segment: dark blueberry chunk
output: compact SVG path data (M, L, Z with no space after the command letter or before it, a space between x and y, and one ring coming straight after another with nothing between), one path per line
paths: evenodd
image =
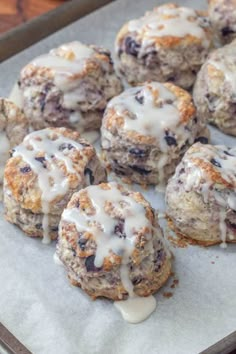
M224 153L229 156L235 156L233 155L228 151L225 150Z
M27 173L31 171L31 170L30 166L26 166L22 168L20 168L20 172L25 173Z
M142 175L147 175L151 173L152 172L151 170L147 170L141 167L137 166L134 165L134 166L129 165L130 168L136 172L141 174Z
M145 157L149 154L148 153L146 150L137 148L131 148L130 150L129 148L129 153L135 156L136 157Z
M122 218L115 227L114 229L114 233L120 238L126 238L126 235L124 231L124 221Z
M81 250L84 251L86 246L87 241L88 240L84 238L80 238L78 242L78 244Z
M74 146L72 144L68 143L64 143L59 146L59 151L62 151L66 149L70 150L74 148Z
M89 168L85 168L84 174L89 176L89 179L91 186L94 182L94 177L92 172Z
M58 226L53 226L51 229L51 231L56 232L58 232Z
M44 95L39 99L39 103L41 112L44 112L46 104L45 97Z
M85 147L87 147L92 146L90 144L83 141L81 142L82 141L78 142L81 143L79 144Z
M137 57L140 47L140 44L139 44L134 40L130 37L127 37L125 41L125 49L126 53L131 55Z
M144 97L141 93L141 91L138 91L135 96L136 101L140 103L141 104L143 104L144 100Z
M17 82L18 87L21 87L21 81L19 79Z
M183 169L182 167L179 172L179 174L183 174L185 171L184 167Z
M142 282L143 278L141 276L137 276L132 279L132 283L133 285L137 285Z
M175 138L171 136L167 135L166 134L165 139L166 141L168 146L177 146L177 143Z
M194 142L199 142L203 144L208 144L208 138L204 137L200 137L196 138Z
M40 156L42 157L35 157L35 161L36 160L41 163L42 163L43 165L46 160L44 156Z
M166 99L165 102L167 104L171 104L169 105L173 104L173 100L169 99Z
M222 28L221 32L222 34L222 36L227 36L227 35L235 33L230 27L226 26L227 27Z
M35 157L35 160L41 163L45 169L47 166L46 165L46 161L45 157L41 156L42 157Z
M35 225L35 228L39 230L43 229L42 228L42 224L40 223L39 223Z
M213 158L209 161L215 166L221 168L222 167L220 163L216 160Z
M98 268L94 265L95 255L90 255L92 256L87 257L85 261L85 266L88 272L95 272L101 270L101 268Z
M197 124L198 120L196 116L193 120L195 124Z

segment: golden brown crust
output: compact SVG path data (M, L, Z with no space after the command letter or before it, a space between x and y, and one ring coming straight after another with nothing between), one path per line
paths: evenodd
M216 184L224 186L225 188L234 189L236 188L236 177L232 180L231 178L231 182L227 181L223 176L225 172L224 170L218 168L212 164L210 160L206 159L206 156L207 150L211 151L212 155L212 159L218 150L214 146L208 145L203 145L199 143L196 143L188 150L184 158L188 158L191 162L192 163L204 172L204 174L208 179ZM200 152L202 153L202 157L198 156L194 156L195 151L197 154Z

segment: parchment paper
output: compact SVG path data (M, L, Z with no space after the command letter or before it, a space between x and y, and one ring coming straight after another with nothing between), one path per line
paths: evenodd
M127 324L121 317L111 302L104 300L93 301L79 289L71 286L67 280L64 269L54 264L53 258L55 242L48 246L44 245L38 240L28 238L17 228L3 220L1 207L0 230L0 321L10 330L35 354L97 354L136 354L151 353L171 354L198 353L230 333L236 329L236 280L235 271L236 265L235 246L231 245L224 251L218 246L209 248L193 247L172 249L175 255L174 269L180 285L174 290L170 288L171 281L156 295L158 304L155 313L145 322L135 325ZM122 24L129 19L142 15L144 11L158 5L161 1L151 0L120 0L78 21L26 50L0 65L0 95L7 96L17 78L20 68L34 57L62 43L76 39L89 43L101 44L113 50L113 43L116 33ZM151 190L144 193L155 208L164 209L163 196ZM226 144L233 146L235 140L220 133L213 129L213 142ZM176 1L175 2L198 8L207 6L204 1L188 1ZM163 296L164 291L172 291L174 295L168 299Z

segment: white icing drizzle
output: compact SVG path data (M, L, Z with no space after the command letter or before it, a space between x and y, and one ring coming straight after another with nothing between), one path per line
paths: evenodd
M135 20L129 22L129 26L128 28L130 32L134 31L139 33L145 39L150 43L150 41L155 40L155 36L156 37L172 36L181 38L190 35L203 40L206 47L209 46L209 42L203 29L200 24L200 20L196 12L192 9L184 7L171 8L167 6L160 6L149 12L143 17L139 19Z
M6 162L9 157L10 143L5 131L1 131L0 134L0 184L2 183L3 179L4 170Z
M236 210L236 179L235 175L236 167L236 148L230 149L224 146L219 146L205 145L197 151L195 153L192 148L188 151L183 160L186 167L186 169L192 172L187 174L185 185L184 187L187 192L193 189L198 191L203 197L204 203L208 203L211 198L215 200L219 207L219 229L222 242L221 247L226 249L227 230L227 226L225 221L227 216L227 209ZM209 178L209 177L202 168L196 165L193 161L196 158L208 163L212 163L214 167L228 183L231 183L234 187L227 193L229 193L226 199L223 198L220 191L215 188L215 182ZM233 239L232 235L230 238Z
M46 129L34 132L26 136L22 144L16 147L13 156L21 156L22 158L30 167L38 177L38 185L41 191L41 200L43 216L43 243L50 243L49 230L49 220L50 204L56 197L64 195L67 193L69 187L68 183L68 179L63 173L56 163L54 159L59 160L64 163L67 169L67 172L78 175L77 171L74 169L72 161L67 155L68 149L61 151L58 148L63 144L70 144L78 149L82 149L81 144L62 135L57 135L55 140L50 139L50 134L54 133L49 129ZM44 168L44 164L36 159L40 154L42 152L47 164L48 168Z
M151 240L152 230L152 226L150 222L146 217L144 207L135 201L132 197L123 195L117 187L116 182L110 183L111 189L101 189L100 186L91 186L86 189L88 195L96 212L92 215L87 215L76 208L69 209L65 209L62 215L62 220L75 224L78 232L84 231L91 232L95 238L97 246L94 263L97 268L103 266L104 258L113 253L122 256L122 262L120 268L120 275L122 284L129 294L128 300L115 302L115 306L120 310L123 316L127 321L135 323L143 320L149 316L154 310L156 306L155 298L151 296L148 298L140 298L134 294L133 285L129 277L129 269L128 264L134 250L135 232L143 228L148 228L150 231L146 233L147 240ZM115 234L115 228L118 221L106 212L106 207L107 203L111 203L122 220L124 220L124 226L125 238L119 237ZM142 308L138 307L142 304Z
M139 87L131 88L128 89L118 96L114 98L109 102L108 107L115 110L117 114L124 118L124 125L123 129L127 131L133 131L145 136L150 136L155 138L163 154L160 158L158 165L160 179L159 184L162 185L164 180L164 167L168 164L169 156L168 152L170 148L166 140L167 132L171 131L175 135L175 139L180 143L188 140L190 144L193 143L193 137L190 131L184 128L184 124L180 122L181 117L176 104L177 97L161 83L152 82ZM142 104L134 97L138 97L139 95L143 97Z
M74 88L77 84L77 80L72 80L73 76L80 73L84 69L85 61L89 58L93 56L94 52L92 48L81 43L76 41L63 45L56 49L53 49L47 54L42 55L34 59L31 64L38 67L43 67L48 68L52 70L54 75L54 81L56 86L63 91L67 91ZM68 100L71 98L67 96Z

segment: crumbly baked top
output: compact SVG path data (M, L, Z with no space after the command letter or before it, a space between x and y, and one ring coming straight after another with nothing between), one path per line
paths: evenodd
M69 225L73 224L77 231L76 233L66 232L66 236L71 243L75 245L78 243L78 239L70 238L70 234L80 238L79 242L84 241L87 246L89 240L96 243L95 259L94 263L97 268L102 267L108 271L115 264L127 264L130 256L138 264L140 261L139 249L149 246L152 247L153 226L155 225L154 217L151 206L140 193L126 190L124 187L114 182L111 182L85 188L74 195L62 215L63 228L67 229L66 222ZM86 251L80 250L79 253L82 257L87 257ZM89 247L89 252L93 251L93 247Z
M128 89L118 96L112 99L109 103L106 110L103 125L107 129L111 130L116 127L120 132L124 132L131 140L148 143L160 143L162 151L166 151L171 144L176 145L174 134L180 139L184 141L191 139L191 131L185 128L189 121L195 117L196 111L190 95L184 90L170 83L163 84L155 82L150 82L138 87Z
M204 47L208 48L211 43L211 33L208 20L205 13L196 11L193 9L185 7L181 7L175 4L167 4L155 8L151 11L147 12L144 16L138 19L130 21L123 27L118 36L118 40L122 38L127 33L136 33L136 39L142 41L142 44L145 48L155 43L158 46L169 47L177 45L184 39L187 42L201 42Z
M29 209L35 213L49 213L50 206L54 205L64 198L69 189L75 189L84 177L84 170L89 161L96 153L94 148L76 132L65 128L50 128L34 132L25 137L24 141L12 150L12 156L7 163L4 176L5 182L10 190L16 201L19 202L22 208Z

